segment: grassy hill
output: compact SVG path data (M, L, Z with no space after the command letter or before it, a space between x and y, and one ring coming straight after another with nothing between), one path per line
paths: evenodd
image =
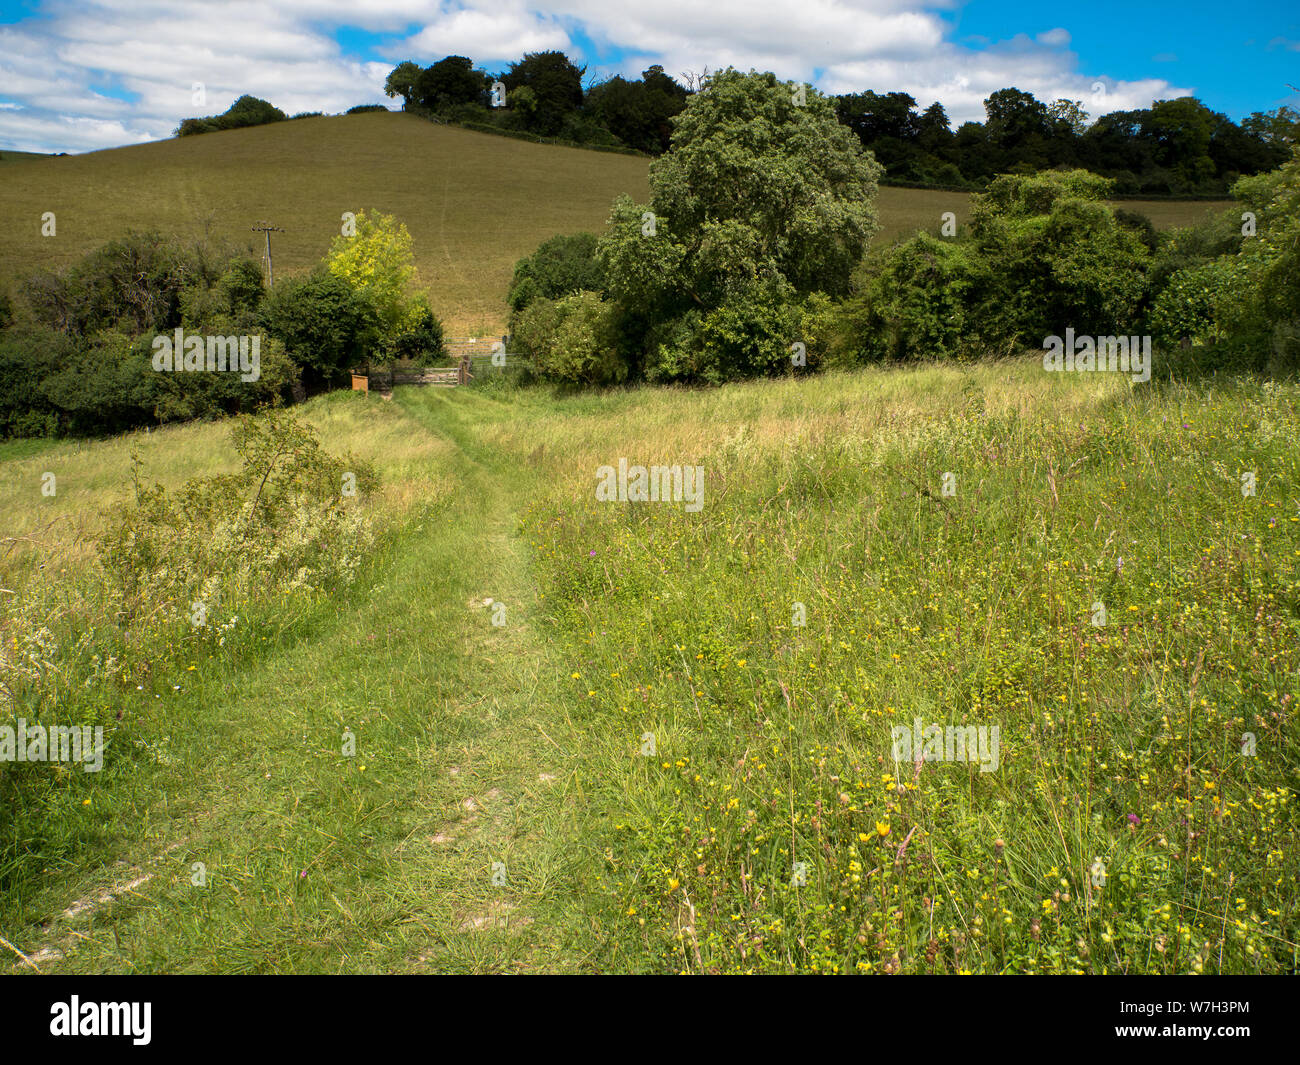
M436 125L406 114L366 114L301 120L63 157L5 155L0 174L0 211L15 222L0 247L0 277L46 264L63 265L132 227L195 235L205 232L238 241L260 256L263 245L249 230L254 222L267 218L287 231L272 238L276 272L303 270L318 261L339 229L343 211L374 208L400 217L413 235L420 283L453 333L500 329L505 317L504 300L514 262L554 233L602 229L613 197L623 192L639 199L648 196L647 159L539 144ZM945 211L966 219L968 194L882 187L879 198L882 242L923 227L936 230ZM1159 228L1186 224L1222 204L1128 201L1123 206L1147 213ZM41 215L56 212L57 237L41 237Z
M287 231L272 237L276 272L300 270L317 263L340 228L342 212L373 208L400 217L413 235L420 283L431 295L436 311L457 330L501 323L504 297L514 262L552 234L601 227L616 195L647 196L646 159L542 145L439 126L406 114L372 114L308 119L19 164L0 172L0 206L26 221L0 247L0 272L67 262L131 227L199 235L208 226L213 234L246 243L260 255L262 238L248 231L259 219L269 219ZM55 239L40 236L40 215L54 210L59 227Z

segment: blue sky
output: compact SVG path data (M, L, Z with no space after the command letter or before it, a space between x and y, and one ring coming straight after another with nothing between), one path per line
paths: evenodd
M902 0L693 0L279 0L273 5L251 0L0 0L0 150L83 151L168 137L182 117L220 112L244 91L269 99L286 111L340 111L359 103L388 103L381 90L388 68L404 57L427 63L449 54L464 54L492 70L528 51L557 47L588 66L590 75L635 74L656 61L672 75L731 65L769 69L833 93L865 88L909 91L923 107L938 99L956 123L982 117L982 99L996 89L1013 85L1044 99L1080 99L1092 116L1190 92L1234 118L1286 104L1300 109L1300 58L1300 16L1293 1L1263 0L1244 7L1199 1L1147 4L1101 0L1086 4L1053 5L993 0L913 2Z
M1281 0L1248 0L1242 5L1202 0L1144 5L1141 0L1099 0L1085 5L1042 6L1004 0L977 0L943 17L955 28L954 39L1005 37L1009 28L1034 35L1060 25L1069 32L1082 69L1118 78L1157 76L1191 88L1209 106L1238 120L1250 113L1300 101L1286 83L1300 86L1300 4Z

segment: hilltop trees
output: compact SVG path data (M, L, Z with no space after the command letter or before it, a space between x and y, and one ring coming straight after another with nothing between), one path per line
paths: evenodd
M484 72L475 70L471 59L461 56L449 56L414 75L413 100L422 106L435 111L442 111L453 107L470 104L483 104L486 100L490 80Z
M1149 109L1105 114L1090 124L1080 101L1061 100L1045 103L1017 88L1003 88L985 99L985 122L966 122L954 133L949 132L946 112L936 103L918 117L914 99L906 94L863 92L836 97L838 115L878 157L892 181L970 184L983 183L1000 173L1081 166L1116 180L1116 191L1124 193L1180 194L1225 192L1238 175L1261 172L1280 165L1286 156L1287 138L1295 135L1295 113L1254 114L1239 125L1191 97L1154 102Z
M527 53L520 62L513 63L501 79L508 93L524 87L528 88L534 104L530 114L527 128L543 135L552 136L559 132L567 115L581 107L583 100L582 79L586 68L576 66L561 51Z
M287 120L286 114L265 100L249 95L242 95L223 114L209 117L184 119L175 132L178 137L220 130L239 128Z
M408 60L400 63L390 72L386 80L384 90L386 95L391 98L401 96L403 100L403 107L407 110L416 100L416 86L422 70L417 63Z
M669 147L672 131L671 119L683 109L688 95L687 90L665 74L661 66L656 65L644 70L641 81L629 81L617 76L594 86L587 93L584 107L595 121L630 147L656 154L662 153Z
M1041 101L1019 88L1006 86L984 100L985 120L965 122L954 132L942 104L936 101L919 111L916 99L905 92L864 90L834 97L835 114L885 168L884 179L901 184L937 184L977 188L1000 173L1085 168L1115 180L1115 192L1158 195L1223 194L1239 176L1264 172L1283 164L1300 128L1300 116L1288 108L1252 115L1238 124L1192 97L1153 102L1149 108L1103 115L1092 121L1079 100ZM557 50L527 54L498 76L506 88L505 107L486 107L491 78L464 56L450 56L423 70L410 60L397 65L385 84L389 96L402 96L408 108L417 107L472 126L523 132L595 146L623 146L656 155L669 150L674 118L698 88L692 78L689 88L652 65L636 81L617 75L583 89L584 69Z

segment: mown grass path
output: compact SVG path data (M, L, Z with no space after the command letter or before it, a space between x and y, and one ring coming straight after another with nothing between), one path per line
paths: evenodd
M43 972L515 971L582 968L578 921L563 892L577 790L564 748L563 700L556 688L563 669L532 625L533 591L515 517L531 476L478 444L461 412L493 403L470 392L399 390L397 401L413 431L448 440L459 490L435 516L414 523L362 581L290 637L267 637L268 650L235 674L195 672L148 743L156 763L133 797L139 831L107 846L116 863L58 881L35 910L53 915L42 927L4 930ZM356 735L356 757L340 754L345 725ZM504 625L496 626L486 598L505 606ZM206 885L194 885L198 861L205 867Z

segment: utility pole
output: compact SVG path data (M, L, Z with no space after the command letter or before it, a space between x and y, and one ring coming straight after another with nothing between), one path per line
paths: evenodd
M264 232L266 236L266 254L268 281L268 287L273 287L274 282L271 252L271 243L270 236L271 232L284 232L284 228L275 226L267 221L261 221L252 227L253 232Z

